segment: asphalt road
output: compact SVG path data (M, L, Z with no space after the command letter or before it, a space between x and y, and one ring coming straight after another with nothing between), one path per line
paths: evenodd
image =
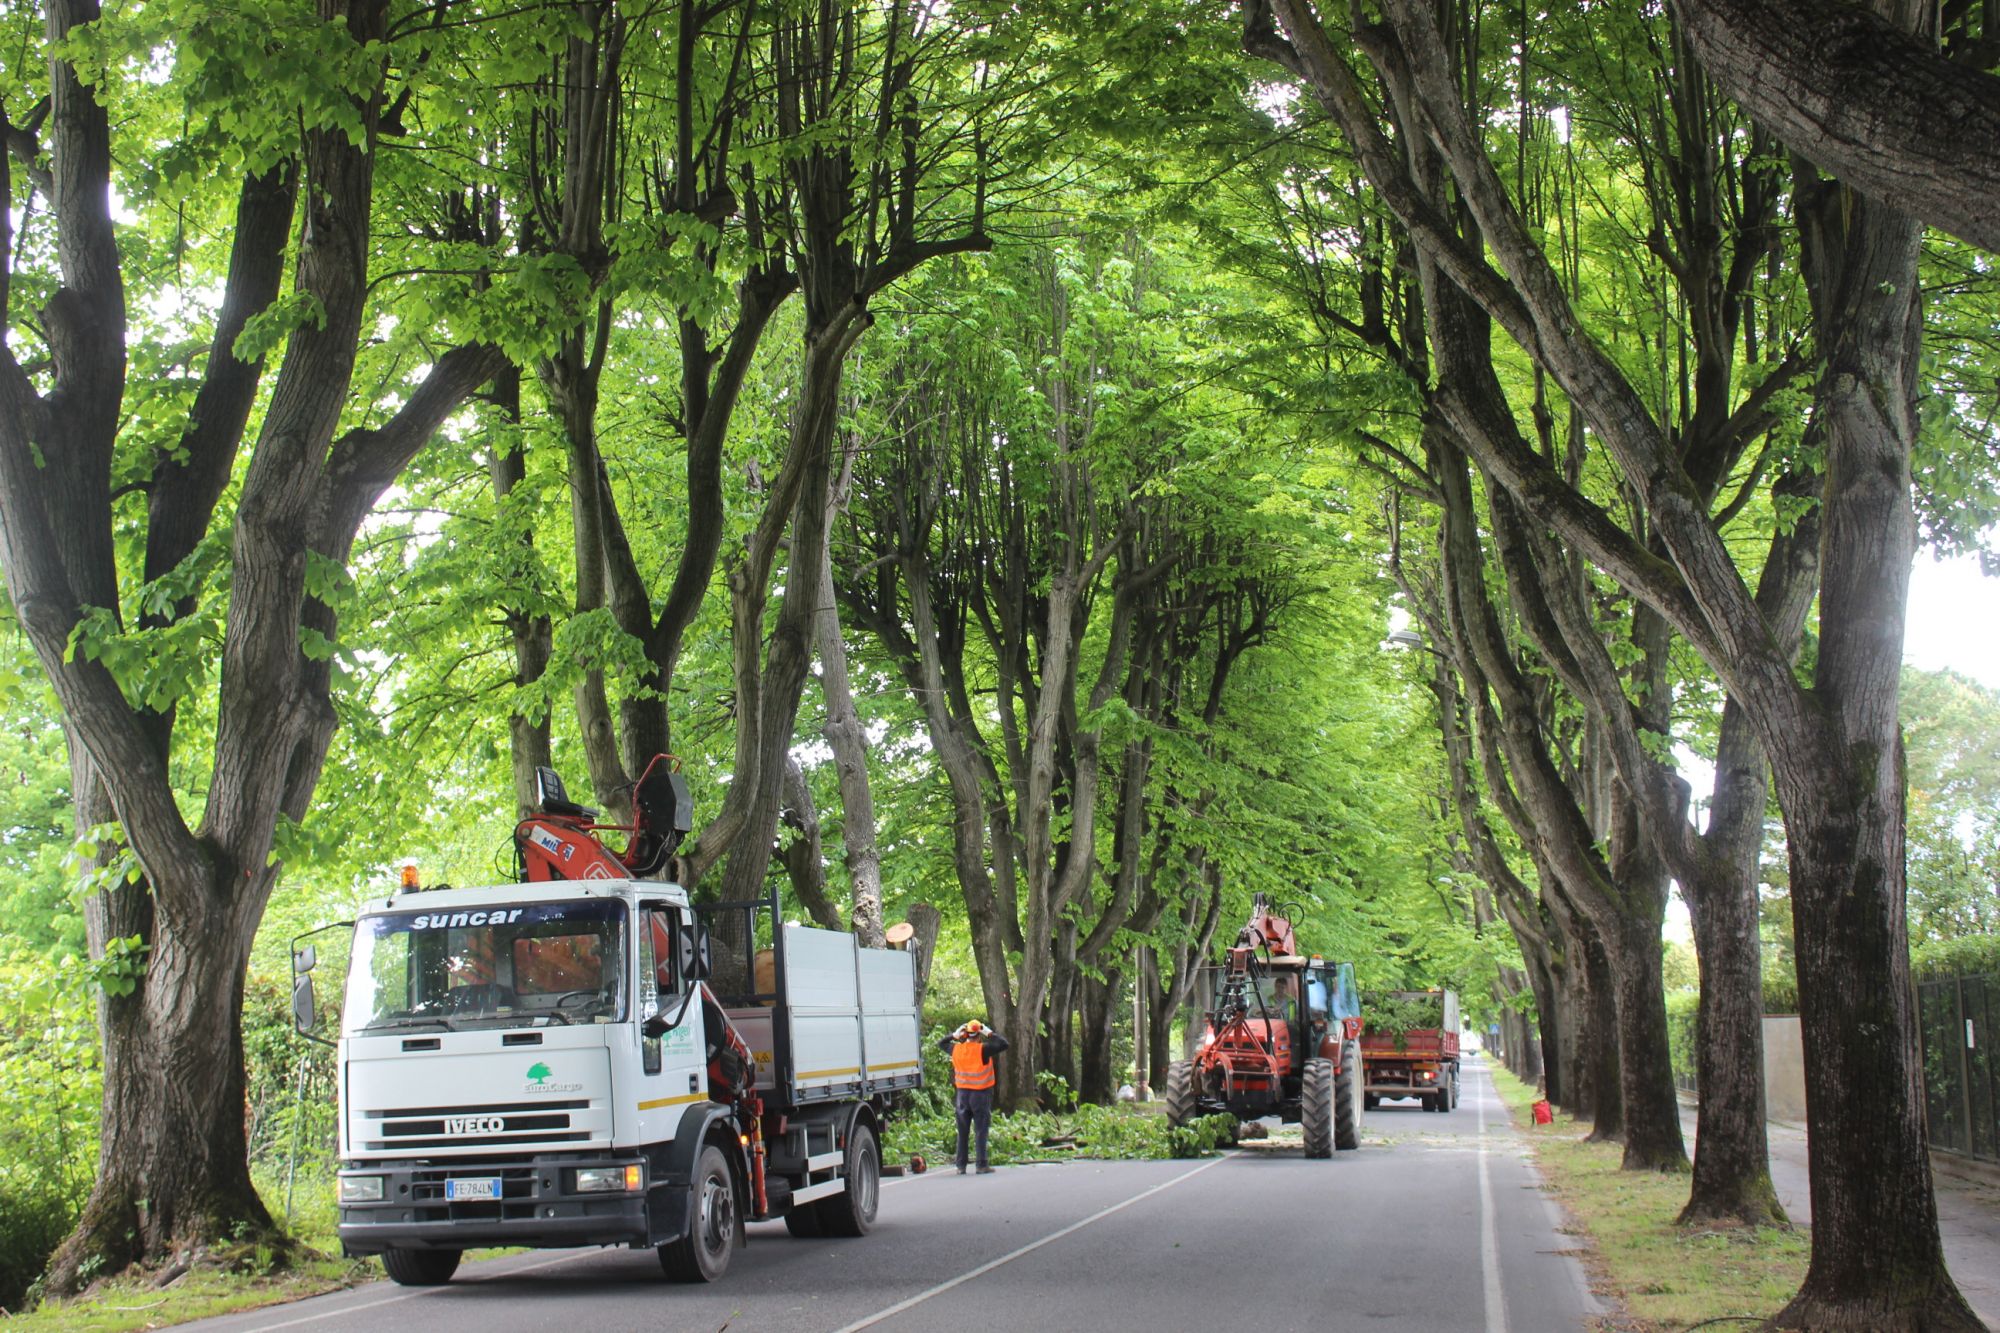
M1597 1308L1480 1064L1467 1065L1459 1109L1443 1116L1394 1102L1366 1115L1362 1148L1313 1162L1282 1140L1199 1161L1081 1163L1004 1168L987 1177L937 1173L885 1181L878 1227L863 1240L792 1240L780 1224L757 1224L721 1282L701 1289L666 1283L651 1252L591 1250L530 1253L463 1267L449 1287L407 1290L382 1282L319 1298L187 1326L219 1333L293 1329L318 1333L421 1327L428 1333L709 1330L797 1333L968 1328L1171 1330L1405 1330L1415 1333L1548 1333L1583 1328Z

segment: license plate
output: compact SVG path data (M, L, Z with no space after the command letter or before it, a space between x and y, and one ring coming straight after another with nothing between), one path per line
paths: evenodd
M502 1182L500 1178L451 1178L446 1181L446 1200L454 1202L458 1201L499 1200L502 1196Z

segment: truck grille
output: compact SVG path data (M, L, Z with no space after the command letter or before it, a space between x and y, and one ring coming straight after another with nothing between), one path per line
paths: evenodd
M582 1143L595 1137L590 1129L576 1126L572 1112L589 1108L589 1100L570 1100L446 1107L430 1107L372 1110L361 1113L362 1150L407 1150Z

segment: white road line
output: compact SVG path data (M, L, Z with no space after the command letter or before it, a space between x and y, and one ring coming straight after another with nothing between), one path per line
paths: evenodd
M1065 1237L1098 1221L1183 1182L1230 1159L1231 1154L1205 1163L988 1262L895 1304L843 1327L836 1333L857 1333L929 1300Z
M284 1321L254 1326L250 1333L270 1333L274 1330L285 1329L372 1309L449 1290L451 1286L439 1286L404 1292L380 1300L329 1310ZM509 1269L492 1277L511 1277L519 1274L536 1271L600 1253L597 1249L571 1253L542 1262Z
M1486 1333L1508 1333L1508 1329L1496 1237L1494 1201L1486 1126L1486 1109L1489 1096L1494 1095L1494 1086L1490 1077L1478 1100L1479 1172L1481 1251Z
M248 1333L267 1333L392 1304L443 1291L447 1287L437 1287L404 1292L364 1304L351 1305L279 1322L254 1326ZM494 1277L509 1277L550 1267L573 1260L603 1253L602 1247L569 1253L538 1263L509 1269L505 1272L490 1275ZM913 1183L923 1176L911 1176L881 1181L881 1188L887 1188L899 1184Z

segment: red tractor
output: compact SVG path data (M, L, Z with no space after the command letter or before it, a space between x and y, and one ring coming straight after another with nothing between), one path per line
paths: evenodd
M1244 1122L1270 1116L1302 1125L1307 1158L1329 1158L1334 1150L1358 1148L1362 1109L1360 1038L1362 1022L1350 964L1329 964L1322 958L1300 956L1289 917L1275 914L1262 894L1256 895L1250 918L1220 964L1204 967L1197 978L1196 1002L1202 1010L1199 1041L1192 1058L1169 1066L1166 1091L1168 1121L1177 1127L1205 1114L1229 1114Z

